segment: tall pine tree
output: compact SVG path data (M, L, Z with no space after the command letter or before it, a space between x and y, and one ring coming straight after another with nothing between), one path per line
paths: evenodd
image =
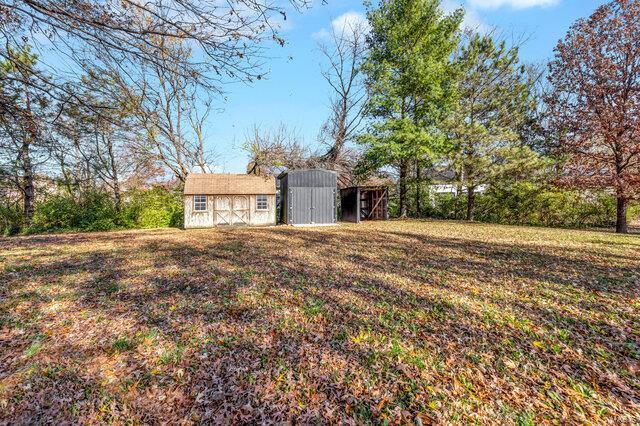
M495 177L497 168L504 167L504 163L518 162L518 155L528 155L527 150L519 149L513 143L520 141L520 130L527 117L527 112L536 107L531 92L532 82L519 59L517 47L508 47L505 42L496 42L491 35L482 35L474 34L461 48L456 61L460 72L458 88L459 100L457 107L449 118L449 136L453 144L453 161L460 183L467 189L467 220L474 220L475 192L480 186L491 182Z
M442 14L439 0L382 0L378 9L369 9L368 15L371 31L368 40L370 52L364 67L369 98L366 111L372 122L367 133L359 139L366 146L362 166L368 170L388 166L396 168L399 176L399 212L401 217L407 217L407 184L409 177L410 165L417 160L427 159L442 149L446 140L441 125L456 100L456 75L450 59L457 45L457 34L462 18L461 9L449 15Z
M37 168L47 159L46 147L49 137L48 127L51 102L50 96L35 89L39 83L48 82L50 78L39 71L37 65L38 61L37 56L31 52L30 46L26 45L17 47L5 46L0 51L0 93L0 179L9 183L21 195L23 207L23 224L28 225L35 211L36 191L35 181Z

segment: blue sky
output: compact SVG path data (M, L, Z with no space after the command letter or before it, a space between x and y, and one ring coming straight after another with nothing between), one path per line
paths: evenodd
M295 128L308 145L315 145L319 128L328 115L329 88L320 75L321 55L317 48L318 39L324 30L331 28L332 22L346 15L352 18L365 12L362 3L356 0L327 0L327 5L319 3L303 13L291 13L283 28L283 35L287 41L285 48L275 45L266 47L268 78L251 84L233 84L226 86L227 102L220 100L218 105L223 111L211 116L207 134L207 148L212 149L217 153L217 171L241 173L245 171L247 159L241 147L246 135L254 124L267 128L273 128L284 122L289 128ZM444 0L444 7L452 9L461 4L467 11L466 25L483 29L495 27L501 34L519 36L524 34L530 38L521 51L521 57L528 62L546 62L551 56L555 45L577 18L589 16L605 0Z

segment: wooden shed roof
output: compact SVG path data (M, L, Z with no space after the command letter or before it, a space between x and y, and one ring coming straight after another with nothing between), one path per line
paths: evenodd
M207 195L245 195L272 194L276 193L275 177L266 177L242 174L195 174L193 173L188 175L185 182L184 195L194 195L198 194Z
M366 188L391 187L395 185L394 181L390 178L382 177L371 177L363 181L357 182L352 182L340 186L340 189L355 188L355 187Z

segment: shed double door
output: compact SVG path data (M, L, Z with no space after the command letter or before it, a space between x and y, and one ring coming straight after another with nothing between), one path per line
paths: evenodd
M331 188L309 188L303 187L301 188L291 188L290 193L291 197L290 210L293 219L292 223L299 224L335 223L335 191Z
M217 196L215 202L215 225L249 224L250 215L249 208L249 200L248 196Z

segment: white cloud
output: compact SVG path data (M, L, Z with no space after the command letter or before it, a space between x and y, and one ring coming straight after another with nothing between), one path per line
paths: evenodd
M463 27L472 30L482 33L488 33L492 28L484 21L479 10L484 9L495 9L503 7L510 7L516 9L525 9L535 7L547 7L557 5L562 0L442 0L442 8L445 13L450 13L459 8L463 8L465 12ZM332 20L329 28L322 28L311 36L316 39L324 39L329 38L331 32L342 33L346 30L359 26L364 26L367 30L370 29L366 16L359 12L353 11L349 11Z
M450 13L459 8L463 8L465 12L464 20L462 24L464 28L476 31L482 33L490 32L491 28L483 19L480 12L481 9L496 9L502 7L510 7L516 9L524 9L534 7L549 7L557 4L562 0L465 0L443 0L442 4L442 8L445 13Z
M334 19L331 23L333 30L337 32L341 32L346 29L357 28L361 27L364 28L368 28L369 24L367 19L365 15L361 13L353 11L351 11L343 14Z
M367 19L364 14L354 11L349 11L337 17L331 21L330 30L323 28L311 35L317 39L323 39L328 38L331 34L331 30L338 34L348 33L351 29L362 28L367 33L370 27Z
M469 0L469 4L473 7L488 9L494 9L507 6L517 9L524 9L534 7L546 7L558 4L560 0Z
M321 28L320 30L313 33L312 36L315 39L320 40L329 38L330 34L330 32L325 28Z

